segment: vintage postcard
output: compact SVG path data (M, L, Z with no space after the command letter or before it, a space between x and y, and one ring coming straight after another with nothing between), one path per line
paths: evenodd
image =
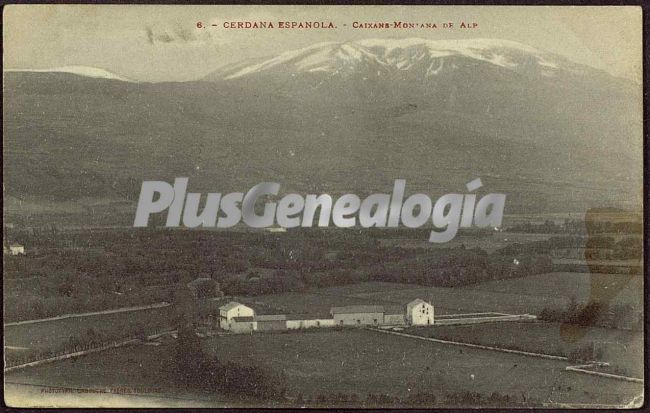
M631 408L643 406L644 359L642 7L637 7L173 5L49 5L5 5L3 12L3 258L4 402L13 407L78 407Z

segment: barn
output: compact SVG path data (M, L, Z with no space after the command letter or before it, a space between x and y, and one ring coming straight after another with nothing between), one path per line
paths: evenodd
M6 243L3 247L3 250L5 254L7 254L15 256L20 255L24 255L25 253L25 248L22 244L13 243L9 245L7 249Z
M405 306L393 305L385 306L384 319L383 324L388 325L402 325L406 324L405 313Z
M287 319L286 315L258 315L253 318L256 323L256 329L260 331L283 331L287 330Z
M383 324L384 320L384 307L375 305L351 305L353 306L337 307L332 307L330 313L334 320L336 325L345 326L378 325Z
M242 317L233 317L228 324L228 330L234 333L251 333L257 329L257 324L254 316L244 316Z
M303 315L296 316L290 316L287 320L287 329L292 330L299 329L320 328L333 327L336 325L334 319L330 318L320 318L316 315L310 318L310 317Z
M406 320L408 324L413 325L434 325L434 309L433 305L421 299L415 299L407 304L406 309Z
M235 301L232 301L224 305L219 308L220 325L222 329L226 330L230 330L233 323L233 319L236 317L255 317L255 311L251 308Z

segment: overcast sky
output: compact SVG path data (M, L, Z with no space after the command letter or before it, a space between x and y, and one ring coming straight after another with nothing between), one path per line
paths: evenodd
M453 39L478 37L508 39L560 54L570 59L640 83L642 76L642 52L641 9L637 7L507 7L393 6L234 6L10 5L4 7L4 68L9 69L45 69L71 65L97 66L136 80L149 81L196 79L225 64L252 57L271 55L323 41L346 41L364 38L397 37L418 37L432 39ZM212 28L196 29L196 22L221 24L225 21L247 21L332 21L338 28L333 30L257 30ZM395 21L434 22L478 22L478 29L428 30L357 30L350 28L353 22Z

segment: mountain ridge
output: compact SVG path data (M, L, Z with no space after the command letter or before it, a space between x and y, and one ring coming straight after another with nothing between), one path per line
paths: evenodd
M76 65L66 66L47 69L6 69L2 71L7 72L46 73L64 73L86 77L102 79L115 80L126 82L136 82L136 81L112 72L102 68L90 66Z
M419 61L425 59L428 66L426 76L437 75L444 65L433 66L438 62L444 62L445 58L462 58L485 62L513 70L538 70L543 76L553 76L555 71L562 69L577 72L597 69L575 63L559 55L544 51L525 44L508 40L498 39L431 40L419 38L385 39L370 38L348 42L321 42L302 48L286 51L268 59L262 59L248 65L224 66L207 75L202 79L215 81L236 79L280 67L296 72L324 73L332 75L348 69L355 69L354 64L375 64L377 70L408 70Z
M407 179L409 191L439 194L461 190L468 181L481 176L490 191L508 193L508 213L639 204L642 172L642 121L638 105L640 89L595 69L573 72L571 63L549 61L560 69L551 77L540 75L547 65L531 64L532 70L511 70L509 54L482 54L480 59L452 54L434 58L445 60L441 71L426 77L431 61L415 41L378 46L367 40L361 51L326 43L290 56L253 59L227 66L214 81L163 82L128 82L63 73L5 72L5 164L5 196L56 201L111 197L136 201L142 180L168 180L181 176L189 177L192 192L242 191L261 181L281 181L284 189L303 193L389 191L394 179ZM344 75L308 71L332 60L354 63ZM274 64L225 81L222 76L273 60ZM525 63L528 51L512 56ZM298 70L287 70L297 63L306 64ZM372 76L382 64L381 75ZM378 55L390 62L375 60Z
M401 61L395 58L400 51L417 48L421 52L427 51L431 58L463 57L490 63L497 66L514 68L520 64L507 58L504 52L514 58L513 52L520 53L531 59L527 64L537 65L545 76L552 76L553 71L560 65L577 73L588 71L605 72L600 69L574 62L567 58L526 44L505 39L487 38L436 40L413 37L414 38L369 38L344 42L320 42L301 48L285 51L277 55L255 57L239 60L217 68L207 74L185 82L232 80L252 73L255 67L271 67L275 64L287 63L303 54L330 48L340 51L350 60L356 52L372 57L383 66L394 66L393 69L406 70L410 68L406 60ZM2 70L6 72L65 73L87 77L134 82L141 82L106 69L94 66L71 65L60 67L41 69L15 68ZM312 67L306 68L311 72L328 72L327 68L315 66L312 61ZM427 71L428 75L437 74L442 67L430 67ZM169 81L162 81L154 83L165 83ZM317 56L309 55L312 59Z

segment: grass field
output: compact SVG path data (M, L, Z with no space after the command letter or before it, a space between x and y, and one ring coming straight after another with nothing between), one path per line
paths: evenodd
M566 363L562 362L466 348L433 343L361 330L344 330L327 332L231 336L212 339L206 343L219 358L262 365L286 373L287 386L294 392L313 395L331 392L356 393L361 397L372 392L404 396L411 392L431 392L438 395L468 390L489 394L499 392L544 402L586 402L621 403L616 395L637 395L643 386L565 372Z
M407 289L411 289L415 286L412 284L396 283L388 282L372 281L363 283L340 286L336 286L318 289L318 294L339 295L348 295L369 292L374 292L389 291Z
M441 287L435 287L413 286L412 288L389 291L358 293L350 294L351 297L395 303L405 303L416 298L421 298L425 300L432 300L437 313L443 314L453 312L499 312L517 314L529 313L534 315L547 306L563 308L568 304L568 298L560 296L552 297L517 293L505 291L501 292L476 289L468 289L460 287L447 288Z
M260 304L271 307L279 313L300 314L322 317L329 317L330 307L353 305L389 305L402 304L401 301L395 302L382 297L374 298L365 298L364 294L372 293L387 294L393 291L418 289L419 287L409 284L405 284L381 282L367 282L356 284L324 288L302 293L285 293L266 295L248 298L248 302Z
M591 276L599 284L606 285L616 274L548 273L521 278L499 280L463 287L448 288L419 286L407 284L372 282L326 288L303 293L288 293L249 297L243 301L264 308L265 312L273 312L322 317L329 317L330 307L361 304L366 305L400 305L417 298L433 301L437 315L468 312L538 313L545 307L565 308L571 296L575 296L579 301L586 301L589 297L591 286ZM71 335L84 334L91 326L99 331L110 332L153 321L169 319L170 308L126 313L68 319L29 325L5 327L5 345L12 347L8 351L23 351L19 348L54 348L68 340ZM642 277L636 277L614 297L613 303L629 303L639 310L643 304Z
M282 293L269 295L254 297L253 303L262 303L274 309L279 313L297 315L302 315L325 318L329 316L330 308L336 306L359 305L381 305L387 303L380 299L369 299L343 295L331 295L316 293Z
M603 360L609 362L614 366L624 369L626 373L634 377L643 377L643 343L643 332L630 331L592 327L586 328L584 337L572 342L570 336L566 336L561 333L560 324L554 323L507 322L503 323L478 324L453 326L419 327L408 328L407 333L428 337L441 338L451 340L542 353L558 355L567 355L578 347L585 346L592 342L602 352Z
M156 325L169 320L172 312L171 307L166 307L139 311L98 315L75 318L69 318L39 323L10 326L4 327L4 343L6 351L13 352L31 350L58 349L67 342L71 336L80 337L84 336L91 327L98 332L107 334L120 333L141 325L146 326L156 323Z
M611 274L560 272L553 272L520 278L499 280L463 287L462 290L502 294L515 294L525 297L540 297L551 300L561 297L567 299L574 295L578 302L588 302L592 293L592 285L596 288L606 288L621 279L621 275ZM622 285L622 289L618 293L613 294L610 304L629 304L639 310L643 310L643 277L634 277L628 282ZM595 299L601 298L594 294Z
M323 304L318 304L319 300L316 295L332 295L353 303L355 299L359 300L358 304L401 304L417 298L433 301L437 313L489 311L512 313L525 313L536 314L545 308L565 309L572 295L580 302L585 302L590 298L592 284L601 288L611 285L614 280L621 279L619 275L611 274L560 273L556 272L526 277L499 280L462 287L445 288L441 287L429 287L404 284L395 284L395 288L389 288L390 283L368 283L318 290L310 294L310 300L302 302L301 294L283 295L277 302L284 301L287 308L299 310L305 305L326 307L331 298L321 298ZM635 277L618 293L614 295L611 304L630 304L636 309L643 309L643 277ZM262 300L276 301L269 295Z
M642 385L565 371L566 362L433 343L361 330L321 331L305 333L239 335L216 337L205 340L206 348L221 359L265 366L286 374L289 393L315 396L328 393L357 394L362 400L369 393L383 393L404 397L411 392L429 392L441 397L448 393L474 391L488 395L497 392L539 403L589 403L620 404L630 400L642 391ZM589 274L571 273L551 273L517 279L501 280L465 287L445 288L374 282L326 288L304 293L290 293L251 297L245 301L283 312L327 317L331 307L355 304L401 305L415 298L432 299L438 314L473 312L537 313L546 307L564 308L573 294L580 300L587 298L591 287ZM103 352L7 374L7 381L22 383L85 387L119 386L146 386L163 388L167 396L198 397L176 387L167 377L165 362L173 350L173 343L159 346L135 346ZM513 322L419 329L422 334L547 353L564 351L570 346L561 340L558 324ZM108 332L151 321L170 319L167 308L131 313L96 316L5 328L5 345L29 348L50 348L66 341L71 334L85 333L89 327ZM598 328L589 330L582 342L596 341L604 350L604 358L637 378L642 376L642 333ZM631 281L615 300L643 305L641 278ZM208 394L216 405L230 405L223 396ZM599 283L617 275L601 274Z
M321 331L307 333L238 335L212 338L204 341L206 350L224 360L263 366L284 373L290 395L301 393L315 398L318 394L333 393L357 394L362 400L369 393L405 396L411 392L430 392L441 397L448 393L472 391L488 394L498 392L538 403L592 403L619 404L630 400L642 391L642 385L568 372L563 369L568 363L420 341L363 330L350 329L337 331ZM116 386L154 387L162 389L164 394L171 397L191 397L191 392L176 388L166 373L166 363L174 344L164 344L158 347L146 346L134 346L124 349L117 349L7 374L6 381L12 383L22 383L89 388L102 388ZM229 404L226 399L214 394L204 394L213 398L216 406Z
M412 392L430 392L441 397L448 393L463 391L474 391L487 394L498 392L538 403L606 403L619 404L630 400L642 391L642 385L589 376L565 371L566 363L562 362L426 342L363 330L349 330L302 333L240 335L211 338L205 341L206 349L221 359L264 366L284 373L289 394L315 395L329 393L357 394L362 400L369 392L404 396ZM173 348L173 343L156 346L133 346L126 349L117 349L7 374L6 382L17 383L46 384L52 386L90 387L123 386L156 387L163 389L166 395L177 397L187 395L186 391L177 388L167 379L165 362ZM213 395L216 406L229 404L217 395Z
M214 394L199 394L178 387L166 372L169 368L168 360L174 346L168 345L155 346L135 345L130 347L112 349L99 353L90 354L77 358L11 372L5 374L5 401L25 401L25 394L29 395L28 403L43 406L54 401L61 405L73 403L86 403L90 406L112 407L114 403L121 403L125 406L154 407L168 407L172 406L195 407L218 404L228 404L225 397ZM39 386L81 389L100 389L106 391L115 388L127 389L142 388L155 389L153 393L147 392L129 397L124 395L72 394L62 400L53 399L52 395L38 393ZM211 403L207 404L203 399L210 399Z
M499 280L462 287L429 287L405 284L379 283L374 282L327 288L301 293L291 293L277 294L255 297L254 301L266 304L281 312L301 314L327 315L332 306L363 304L374 305L389 305L404 304L416 298L432 300L438 314L461 312L485 312L524 313L537 314L545 308L565 309L573 295L579 301L587 302L591 292L592 278L595 285L606 286L618 275L612 274L557 273L547 273L528 277ZM627 303L638 309L643 308L643 289L641 277L634 277L610 303L617 304Z

